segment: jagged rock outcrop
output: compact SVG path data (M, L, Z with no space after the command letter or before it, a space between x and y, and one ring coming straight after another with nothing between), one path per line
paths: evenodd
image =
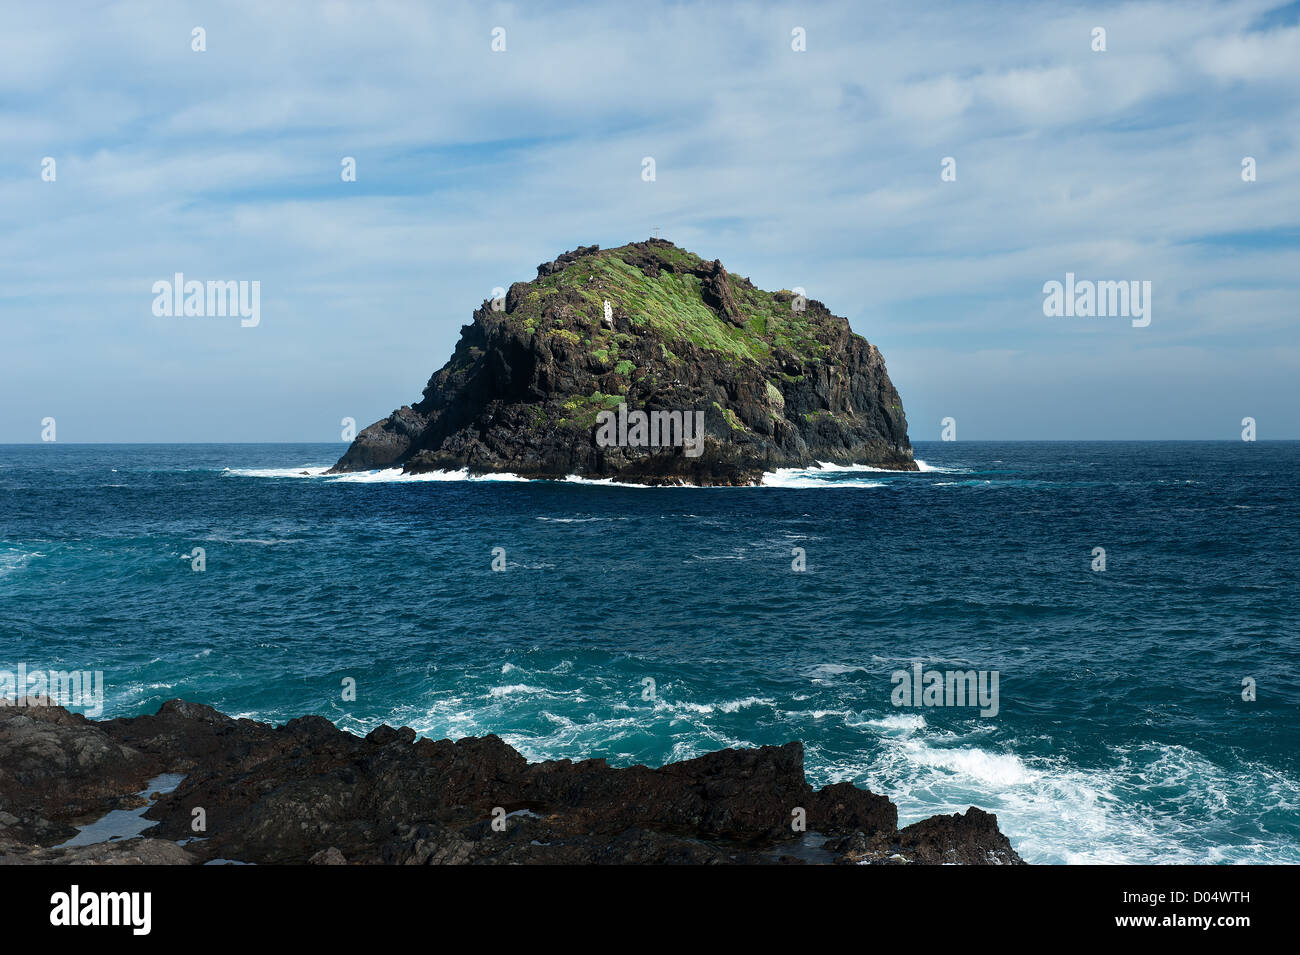
M904 411L879 351L820 303L785 291L770 293L663 239L652 239L610 250L582 246L538 267L534 281L513 283L502 300L485 302L475 311L448 363L429 380L421 400L362 430L332 470L338 472L400 467L409 472L468 469L475 473L509 472L532 478L562 478L570 474L643 483L749 484L771 469L829 462L915 470ZM701 453L688 455L684 446L600 445L596 434L599 415L622 404L630 411L702 413L704 435Z
M280 727L226 716L209 707L174 699L149 716L93 722L56 707L0 708L0 863L188 864L216 860L288 864L731 863L816 862L1016 864L1022 862L990 815L972 807L964 816L938 817L898 830L896 807L885 797L843 782L816 791L805 781L802 744L723 750L653 770L644 766L612 768L602 759L531 763L496 736L450 740L417 739L413 729L381 726L362 739L317 716L300 717ZM142 838L55 849L85 823L112 809L147 806L143 818L157 822ZM176 789L141 798L148 777L165 772L186 774ZM194 832L195 809L202 809L207 828ZM806 821L806 833L791 827L799 810Z

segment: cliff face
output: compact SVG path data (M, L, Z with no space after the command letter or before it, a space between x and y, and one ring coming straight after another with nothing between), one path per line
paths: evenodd
M788 291L768 292L665 240L654 239L609 250L583 246L540 266L536 280L512 284L502 303L486 302L475 312L449 362L430 379L421 400L362 430L332 472L401 467L410 472L468 468L472 473L511 472L527 477L562 478L569 474L644 483L749 484L773 468L807 466L819 461L915 470L900 397L890 381L880 352L818 301L798 298ZM638 440L635 412L681 412L688 428L698 419L704 436L698 447L666 440L659 448ZM633 426L597 434L614 417Z

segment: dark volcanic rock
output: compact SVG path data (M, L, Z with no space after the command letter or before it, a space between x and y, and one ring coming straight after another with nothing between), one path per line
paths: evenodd
M737 305L732 291L730 278L719 260L714 260L702 276L701 297L706 304L726 320L739 327L744 327L746 320Z
M150 838L136 838L61 849L46 848L9 841L0 831L0 865L56 864L61 865L190 865L200 861L198 857L176 842Z
M978 865L1024 864L1007 839L998 829L996 816L971 806L966 813L930 817L892 834L871 837L862 831L831 842L828 847L838 854L837 862L867 864L901 864L905 863Z
M417 739L412 729L381 726L362 739L316 716L298 718L278 728L248 720L234 720L206 706L170 700L155 715L93 723L56 708L19 716L0 714L0 754L21 754L21 778L0 770L0 862L188 863L220 858L259 863L364 864L564 863L760 863L805 861L810 840L818 861L1012 863L1021 861L989 815L973 808L964 816L936 817L898 831L896 807L884 797L842 782L816 791L805 781L801 743L717 752L657 769L640 766L613 769L603 759L530 763L496 736L456 741ZM71 833L18 826L19 814L51 821L80 817L88 806L125 806L143 785L139 774L157 771L187 774L176 790L159 796L144 815L158 823L141 839L63 850L48 849ZM197 808L206 816L205 832L190 829ZM806 818L807 833L793 831L792 819ZM83 769L74 769L82 752L92 754Z
M141 804L137 795L151 777L162 771L160 759L118 743L105 732L105 726L38 699L0 707L0 836L48 844L64 841L75 833L74 826L117 809L134 808Z
M473 473L510 472L533 478L561 478L569 474L647 483L748 484L770 469L828 462L915 470L902 404L879 351L818 301L759 290L747 280L658 238L610 250L584 246L539 266L536 280L512 285L501 303L484 302L463 332L450 361L429 380L421 400L362 430L332 471L339 472L399 466L410 472L467 468ZM703 413L703 453L689 457L682 447L601 447L596 440L597 418L622 403L631 411Z

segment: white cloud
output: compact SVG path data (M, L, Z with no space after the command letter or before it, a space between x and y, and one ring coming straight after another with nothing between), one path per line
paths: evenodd
M1278 370L1294 351L1295 238L1300 183L1295 76L1297 27L1255 28L1272 3L1131 3L1062 11L1050 4L972 4L865 12L855 2L786 7L697 3L592 7L383 4L112 5L58 20L18 6L0 38L0 290L0 407L0 440L28 440L30 414L73 389L93 417L95 395L117 387L139 418L169 414L154 440L201 437L242 420L255 439L272 409L290 421L345 355L357 366L338 378L339 398L361 420L414 398L490 288L531 277L535 264L575 245L643 239L654 228L768 287L806 286L907 369L907 405L962 382L968 404L981 402L978 376L947 378L949 364L930 371L912 355L999 353L999 388L1028 388L1083 340L1102 353L1095 372L1121 386L1133 337L1045 324L1036 309L1042 283L1067 271L1156 281L1159 307L1142 359L1175 387L1192 345L1220 356L1217 375L1178 386L1227 398L1266 385L1281 408ZM242 337L159 327L149 314L148 282L174 271L263 281L265 327ZM222 403L158 412L156 395L185 387L187 372L241 383ZM89 431L129 438L132 422L100 417ZM343 185L338 160L355 155L361 181ZM1109 52L1090 52L1090 28L1107 26ZM189 29L207 27L208 53L190 52ZM1240 181L1241 156L1258 158L1259 182ZM59 160L57 183L38 180L44 155ZM508 52L489 51L490 29L507 27ZM957 158L957 182L939 181L940 158ZM808 52L790 50L790 28L808 29ZM658 182L640 181L643 155L657 158Z

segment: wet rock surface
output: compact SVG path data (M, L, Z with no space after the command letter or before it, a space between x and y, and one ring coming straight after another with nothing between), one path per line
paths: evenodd
M661 767L611 768L603 759L531 763L496 736L450 740L417 739L413 729L382 726L361 739L314 715L295 719L280 727L227 716L205 705L173 700L153 715L94 722L56 707L0 707L0 864L192 864L221 860L268 864L535 864L902 863L1021 864L991 815L973 807L964 814L937 816L898 830L896 808L887 798L844 782L815 791L804 778L802 743L724 750ZM157 823L141 838L57 849L81 826L112 809L137 808L147 779L163 772L186 776L173 791L154 794L144 817ZM205 830L191 828L199 810ZM800 817L807 831L791 828Z

